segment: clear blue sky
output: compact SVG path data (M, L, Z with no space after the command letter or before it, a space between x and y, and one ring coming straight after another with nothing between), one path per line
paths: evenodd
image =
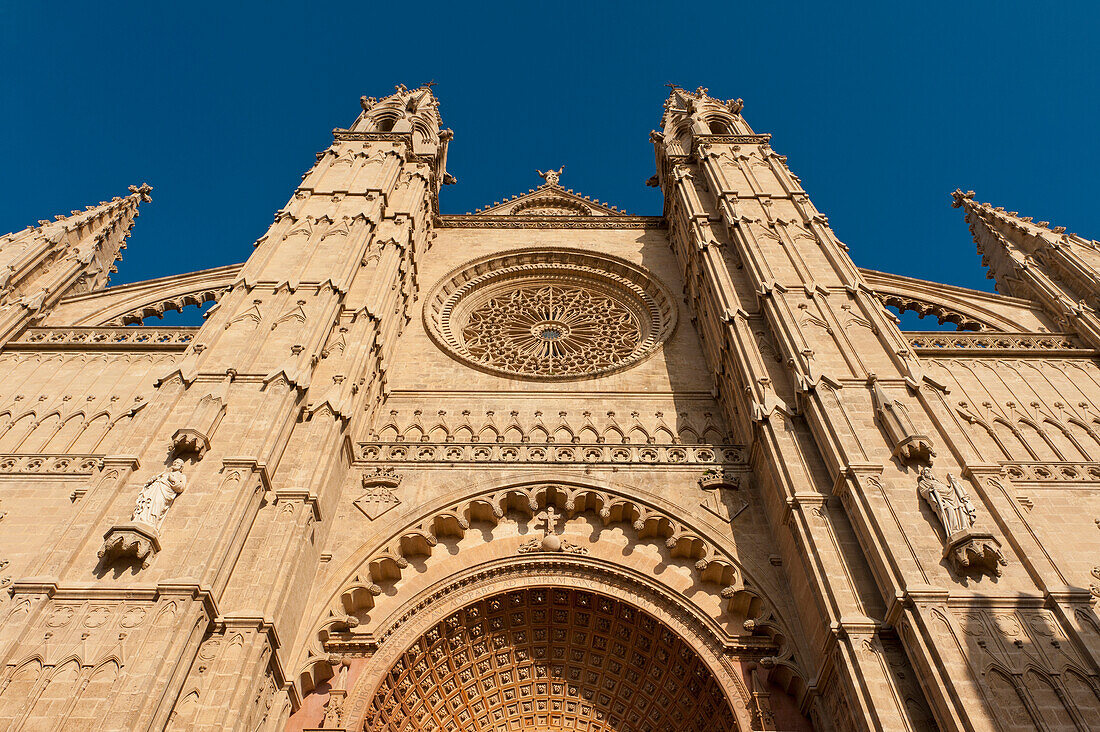
M660 194L643 183L655 170L648 132L657 126L669 81L691 88L706 85L717 98L743 97L747 120L773 139L859 265L989 289L961 214L950 207L950 190L969 187L983 199L1100 239L1097 35L1100 13L1095 3L915 3L907 10L894 3L745 3L402 3L168 3L8 2L0 4L0 161L0 230L9 231L125 192L127 185L147 181L154 186L153 203L144 206L115 283L243 261L332 133L355 120L361 95L384 96L399 82L412 86L435 79L445 125L456 132L448 165L460 184L443 189L443 213L461 213L541 183L533 171L565 164L563 184L636 213L660 214Z

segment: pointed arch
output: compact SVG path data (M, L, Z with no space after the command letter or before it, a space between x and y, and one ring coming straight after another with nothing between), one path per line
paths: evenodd
M198 689L192 689L184 695L180 701L176 704L169 718L166 730L173 732L177 730L182 731L192 729L199 706L199 693Z
M1067 422L1067 426L1075 438L1075 442L1079 445L1086 456L1086 460L1093 460L1100 459L1100 437L1087 423L1077 418L1072 418Z
M1033 460L1038 459L1036 454L1029 446L1015 426L1011 425L1004 419L998 417L993 420L994 437L1011 460Z
M1090 683L1084 675L1075 669L1068 669L1062 673L1062 677L1068 696L1076 707L1081 717L1087 720L1100 720L1100 690L1095 685Z
M78 411L67 418L44 446L42 453L66 453L86 427L84 412Z
M32 411L24 414L15 420L7 431L0 438L0 454L16 452L24 441L34 428L36 417L35 413Z
M584 425L576 435L577 439L580 443L590 443L594 444L600 442L600 437L594 426L590 425Z
M111 415L104 411L99 413L86 423L83 429L71 445L71 450L75 452L92 453L98 449L102 440L106 435L110 427Z
M1075 462L1089 459L1084 451L1078 444L1066 426L1050 418L1045 418L1042 423L1044 434L1052 445L1063 461L1070 461Z
M968 419L969 432L981 462L994 463L1004 460L1009 460L1013 458L998 438L995 432L986 422L976 419Z
M1052 461L1059 461L1063 459L1039 425L1029 419L1019 418L1016 424L1018 434L1028 447L1030 452L1035 455L1037 460Z
M986 684L992 697L991 710L1004 732L1032 732L1035 728L1035 724L1029 712L1026 700L1022 698L1008 673L999 668L995 667L986 672Z
M1046 729L1050 732L1076 732L1077 728L1072 715L1062 702L1061 696L1056 688L1056 681L1044 673L1032 667L1024 675L1024 685L1028 693L1032 698L1036 712L1041 716Z
M120 670L120 663L116 658L112 657L101 662L90 674L89 680L68 720L68 726L73 729L95 729L97 725L101 725L110 704Z
M17 448L20 452L33 454L44 453L46 446L54 435L60 429L62 420L58 411L54 410L37 423L31 432Z
M44 688L35 703L27 719L27 726L32 729L40 726L45 727L63 720L76 693L81 675L80 662L75 658L71 658L54 667Z
M2 693L0 693L0 728L11 729L20 717L32 698L34 690L38 687L43 670L41 660L37 657L32 657L15 669Z
M556 428L553 435L553 442L563 444L567 444L578 441L573 432L568 426L563 423Z

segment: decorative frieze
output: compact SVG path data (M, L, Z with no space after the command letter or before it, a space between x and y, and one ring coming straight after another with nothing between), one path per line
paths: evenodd
M194 327L149 327L131 326L127 327L48 327L28 329L8 344L9 348L24 350L34 349L49 350L66 350L76 348L83 350L153 350L184 351L200 328Z
M37 454L35 455L0 455L0 475L71 475L75 476L90 475L102 466L102 455L89 455L69 454L59 455Z
M1053 483L1057 484L1074 483L1082 483L1093 484L1100 481L1100 463L1092 462L1013 462L1002 464L1002 473L1015 484L1028 483Z
M745 463L746 457L745 448L734 445L675 445L645 444L641 445L492 443L420 443L361 443L357 446L356 459L364 462L468 464L473 463L549 464L566 465L572 464L589 465L603 464L626 465L648 464L657 465L682 465L686 466Z
M473 215L444 215L437 218L436 225L442 228L561 229L663 229L667 225L662 217L648 216L538 216L512 215L495 216Z
M1047 356L1061 355L1089 356L1094 352L1082 346L1076 336L1064 333L1033 334L1025 333L930 333L905 333L910 346L920 355L932 356L939 355L950 355L965 351L968 358L977 355L999 356L1014 356L1039 352Z

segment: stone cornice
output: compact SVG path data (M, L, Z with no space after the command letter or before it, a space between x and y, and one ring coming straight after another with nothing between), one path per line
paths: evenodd
M440 215L435 222L438 228L492 228L515 229L662 229L667 226L663 217L649 216L485 216L474 214L465 215Z
M406 143L411 147L413 139L413 132L376 132L354 131L338 128L333 129L333 136L335 141L362 141L385 142L401 142Z

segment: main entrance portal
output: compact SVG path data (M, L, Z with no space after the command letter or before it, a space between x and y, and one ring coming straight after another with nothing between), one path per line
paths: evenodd
M407 649L385 675L370 704L365 727L369 730L400 732L431 729L476 732L567 730L610 732L706 730L716 732L739 729L725 692L697 654L683 639L651 615L617 599L588 591L535 587L495 595L467 605L430 628Z

